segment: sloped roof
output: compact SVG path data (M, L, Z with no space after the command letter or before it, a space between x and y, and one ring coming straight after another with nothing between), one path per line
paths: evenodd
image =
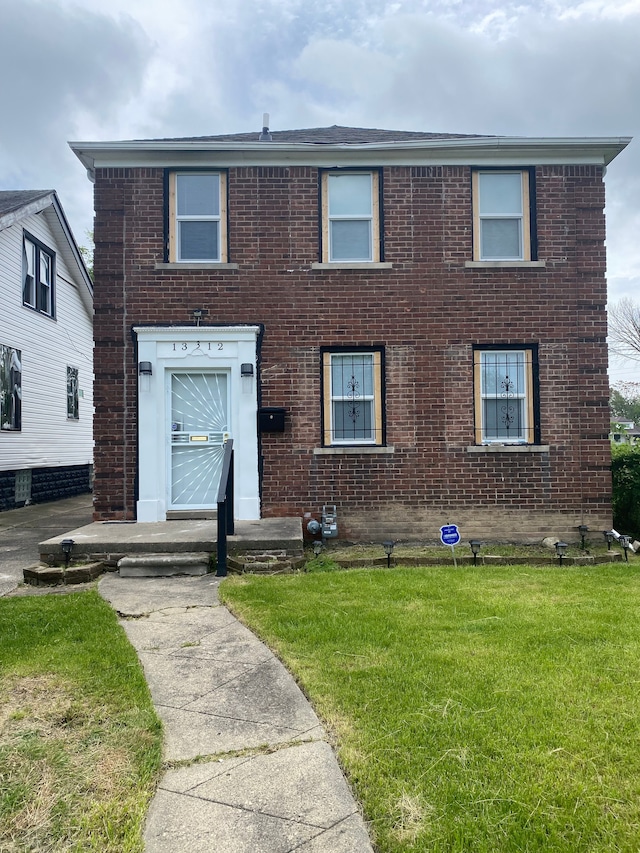
M407 131L351 127L334 125L328 127L310 128L290 130L270 130L271 141L275 143L340 144L355 144L360 145L371 143L415 142L439 139L484 138L480 135L470 134L436 133L416 131ZM261 130L255 132L193 137L168 138L136 141L172 142L260 142Z
M335 126L290 130L271 130L263 135L262 129L253 132L219 135L111 141L85 141L69 142L70 147L86 168L90 179L94 180L96 168L219 166L223 168L240 165L279 166L283 164L332 168L337 166L436 165L514 166L545 164L592 164L605 166L621 152L631 139L624 137L511 137L475 134L462 134Z
M93 285L61 204L55 190L0 190L0 231L10 227L33 215L41 213L49 223L57 243L57 250L65 257L68 267L74 276L75 282L79 285L82 301L91 317L93 298Z
M52 194L54 190L0 190L0 216L17 211L29 204Z

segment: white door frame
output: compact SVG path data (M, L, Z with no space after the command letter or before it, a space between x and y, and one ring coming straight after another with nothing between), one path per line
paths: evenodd
M234 488L234 515L239 521L260 519L257 418L257 339L260 332L260 326L181 327L134 327L138 342L138 466L139 498L137 502L137 520L143 522L165 521L167 517L167 450L171 440L166 390L166 375L174 371L227 370L230 376L230 431L234 441L235 477ZM140 365L145 362L150 364L152 373L141 372Z

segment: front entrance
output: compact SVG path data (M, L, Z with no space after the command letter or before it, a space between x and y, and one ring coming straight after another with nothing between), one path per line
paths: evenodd
M260 519L257 420L257 341L260 328L256 326L140 327L134 329L138 344L138 499L136 504L138 521L165 521L168 513L186 517L190 513L215 511L225 443L232 437L234 444L234 517L239 520Z
M170 399L169 405L171 438L168 471L168 505L171 510L209 509L216 505L225 442L230 437L228 411L228 372L172 372L168 374Z

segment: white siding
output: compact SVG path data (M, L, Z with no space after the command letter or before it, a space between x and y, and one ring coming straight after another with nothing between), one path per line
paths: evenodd
M0 232L0 343L22 350L22 428L20 432L0 431L0 470L17 470L25 468L80 465L92 462L93 454L92 426L93 414L93 345L92 320L73 281L74 277L67 267L45 216L41 214L28 217ZM22 240L25 229L56 253L55 320L22 305ZM66 383L66 366L78 367L79 387L84 393L79 402L79 421L67 420Z

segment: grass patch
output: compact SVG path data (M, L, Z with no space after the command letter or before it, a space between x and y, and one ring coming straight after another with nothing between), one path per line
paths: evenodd
M8 853L28 851L93 851L125 853L143 850L142 827L161 763L162 734L139 663L110 606L93 590L66 595L6 598L0 600L0 849Z
M631 566L615 564L596 568L504 566L477 569L440 567L322 572L273 577L245 576L225 580L220 596L281 655L336 736L339 756L359 797L381 853L535 851L560 853L636 851L640 848L640 625L640 577Z

